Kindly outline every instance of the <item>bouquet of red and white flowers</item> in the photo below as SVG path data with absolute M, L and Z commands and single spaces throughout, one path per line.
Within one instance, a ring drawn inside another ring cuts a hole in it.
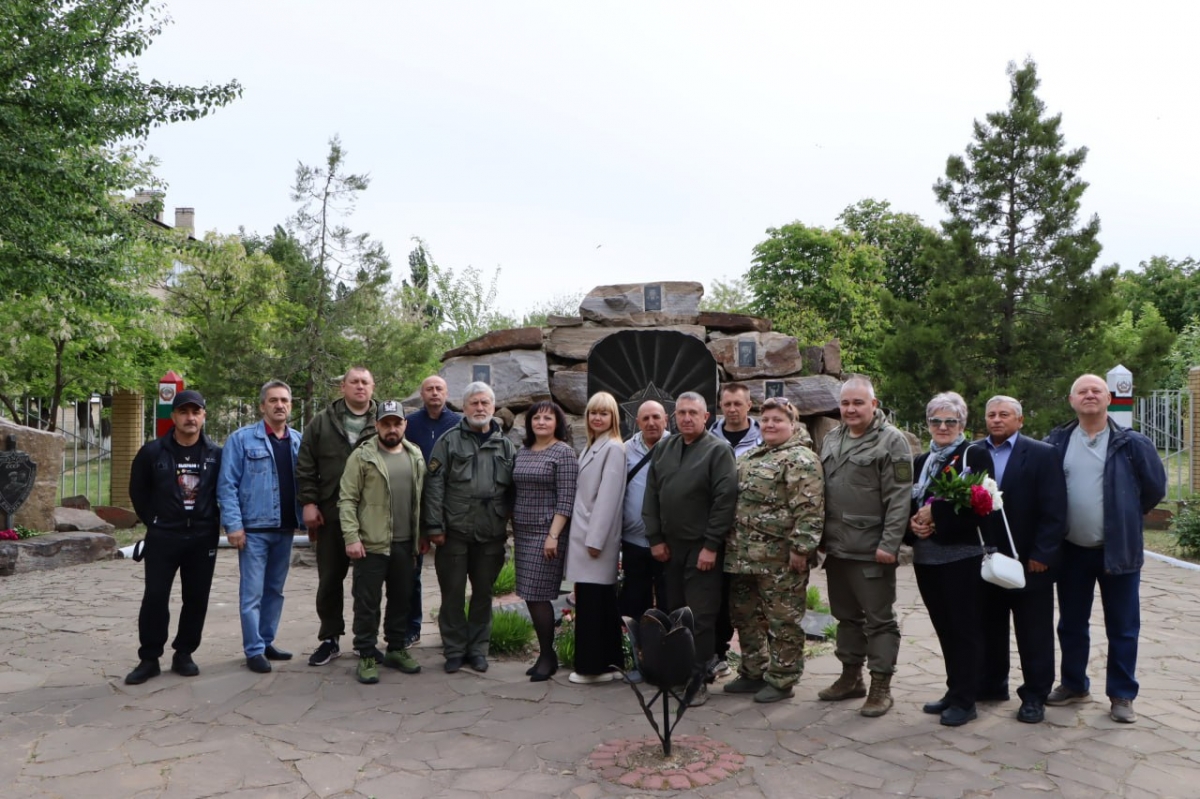
M 966 467 L 961 474 L 952 467 L 948 467 L 931 481 L 931 496 L 927 503 L 941 501 L 949 503 L 957 514 L 970 511 L 980 516 L 984 516 L 1003 507 L 1002 493 L 994 479 L 985 472 L 973 473 L 970 467 Z

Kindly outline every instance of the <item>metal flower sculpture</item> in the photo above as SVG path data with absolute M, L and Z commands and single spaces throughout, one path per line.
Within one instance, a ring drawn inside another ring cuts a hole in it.
M 648 701 L 637 685 L 625 677 L 633 689 L 645 714 L 663 745 L 664 756 L 671 755 L 671 734 L 699 689 L 704 676 L 695 669 L 694 619 L 690 607 L 682 607 L 669 615 L 655 608 L 647 610 L 638 623 L 628 616 L 623 619 L 633 655 L 634 669 L 640 670 L 645 682 L 658 690 Z M 662 701 L 663 724 L 661 730 L 655 718 L 654 705 L 661 695 Z M 679 703 L 672 723 L 670 710 L 671 697 Z

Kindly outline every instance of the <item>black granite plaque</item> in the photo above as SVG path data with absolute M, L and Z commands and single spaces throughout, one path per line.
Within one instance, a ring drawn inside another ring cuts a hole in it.
M 753 367 L 757 365 L 756 350 L 756 342 L 753 340 L 738 340 L 738 367 Z
M 653 311 L 662 311 L 662 286 L 657 285 L 646 285 L 644 288 L 644 311 L 648 312 Z
M 764 398 L 767 399 L 778 397 L 783 397 L 785 394 L 785 383 L 781 380 L 766 380 L 764 383 Z
M 675 430 L 673 415 L 675 398 L 685 391 L 695 391 L 704 398 L 710 413 L 715 413 L 718 383 L 717 363 L 703 341 L 689 335 L 674 331 L 623 330 L 605 337 L 592 348 L 588 360 L 588 396 L 600 391 L 607 391 L 615 397 L 621 412 L 621 428 L 623 437 L 627 438 L 637 432 L 636 413 L 641 404 L 647 400 L 659 401 L 669 415 L 671 431 Z
M 490 364 L 477 364 L 472 366 L 472 382 L 482 382 L 491 385 L 491 368 Z
M 37 471 L 36 465 L 27 453 L 19 450 L 0 451 L 0 511 L 7 515 L 14 514 L 26 500 L 34 487 Z

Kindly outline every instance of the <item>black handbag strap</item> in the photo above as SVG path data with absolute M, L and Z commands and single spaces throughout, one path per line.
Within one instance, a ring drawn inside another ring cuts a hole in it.
M 631 482 L 638 473 L 647 463 L 650 459 L 652 454 L 652 449 L 650 450 L 639 461 L 627 474 L 627 485 Z

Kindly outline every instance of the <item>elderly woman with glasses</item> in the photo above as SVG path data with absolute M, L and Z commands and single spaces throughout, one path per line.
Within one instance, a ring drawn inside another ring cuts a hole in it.
M 804 632 L 799 625 L 805 613 L 809 571 L 816 558 L 824 520 L 824 481 L 820 460 L 810 448 L 812 439 L 797 421 L 797 411 L 785 397 L 766 399 L 760 417 L 761 443 L 738 459 L 738 494 L 735 523 L 727 537 L 724 570 L 732 575 L 730 590 L 730 618 L 738 633 L 742 652 L 737 678 L 724 686 L 726 694 L 751 693 L 755 702 L 768 703 L 791 697 L 804 665 Z
M 947 691 L 941 699 L 924 705 L 923 711 L 940 717 L 940 724 L 957 727 L 977 717 L 975 702 L 983 664 L 983 637 L 981 611 L 983 581 L 980 576 L 982 549 L 977 529 L 986 520 L 969 512 L 958 515 L 948 503 L 937 501 L 934 481 L 941 475 L 961 474 L 967 466 L 972 473 L 993 472 L 992 460 L 984 446 L 972 446 L 965 433 L 967 409 L 964 399 L 955 392 L 938 393 L 927 405 L 926 414 L 932 440 L 929 451 L 914 461 L 913 515 L 910 521 L 916 582 L 941 646 L 945 666 Z

